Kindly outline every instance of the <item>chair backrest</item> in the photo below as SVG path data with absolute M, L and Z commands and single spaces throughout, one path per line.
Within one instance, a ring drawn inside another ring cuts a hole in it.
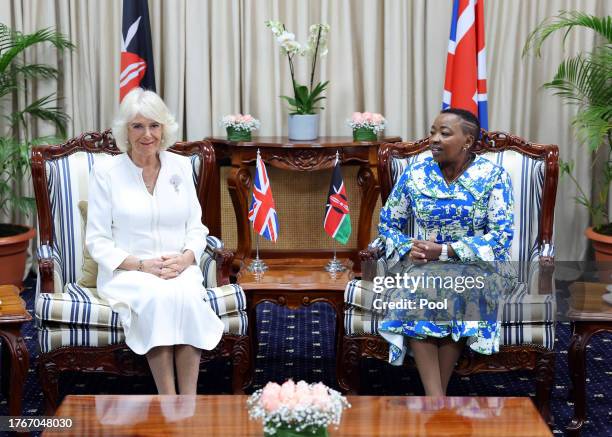
M 88 187 L 90 170 L 95 163 L 120 153 L 111 132 L 108 130 L 103 132 L 90 132 L 69 140 L 65 144 L 37 147 L 33 149 L 31 159 L 32 175 L 37 206 L 40 244 L 52 247 L 59 258 L 58 262 L 61 266 L 62 279 L 64 284 L 77 281 L 81 276 L 84 225 L 78 207 L 79 201 L 88 199 Z M 202 209 L 202 220 L 205 225 L 205 206 L 216 163 L 213 146 L 207 141 L 190 142 L 177 143 L 168 150 L 183 156 L 190 161 L 193 171 L 193 179 Z
M 558 177 L 558 147 L 554 145 L 543 145 L 530 143 L 521 138 L 501 132 L 490 132 L 482 131 L 481 139 L 474 145 L 473 150 L 487 159 L 503 167 L 509 173 L 513 185 L 514 203 L 515 232 L 511 249 L 511 261 L 519 261 L 519 266 L 526 266 L 537 261 L 541 253 L 552 257 L 553 243 L 553 225 Z M 393 187 L 407 166 L 411 163 L 432 155 L 429 149 L 429 138 L 412 143 L 385 143 L 379 148 L 378 161 L 382 201 L 385 203 Z M 406 231 L 414 234 L 415 221 L 411 220 Z M 527 271 L 518 273 L 521 280 L 526 279 Z

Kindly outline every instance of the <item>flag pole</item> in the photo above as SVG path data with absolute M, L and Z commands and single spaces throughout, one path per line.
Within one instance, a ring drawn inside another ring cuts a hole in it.
M 259 256 L 259 233 L 255 231 L 256 241 L 256 257 L 250 264 L 247 269 L 248 271 L 253 273 L 256 280 L 260 280 L 264 272 L 269 269 L 266 264 Z M 258 148 L 257 153 L 257 164 L 261 158 L 260 155 L 260 151 Z
M 325 265 L 325 270 L 334 276 L 338 273 L 345 271 L 345 266 L 337 259 L 336 246 L 334 242 L 333 259 L 329 260 L 326 266 Z M 334 166 L 338 165 L 340 159 L 338 149 L 336 152 L 336 157 L 335 161 Z

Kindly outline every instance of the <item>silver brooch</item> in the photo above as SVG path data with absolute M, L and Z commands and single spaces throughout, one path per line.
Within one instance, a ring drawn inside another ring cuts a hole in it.
M 179 192 L 179 185 L 181 184 L 182 180 L 180 176 L 175 174 L 170 179 L 170 183 L 174 188 L 177 193 Z

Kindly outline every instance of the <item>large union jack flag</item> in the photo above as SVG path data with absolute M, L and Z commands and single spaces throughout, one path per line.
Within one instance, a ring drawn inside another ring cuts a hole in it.
M 155 84 L 151 37 L 147 0 L 124 0 L 123 5 L 121 52 L 120 91 L 120 102 L 130 90 L 139 86 L 149 90 L 155 91 Z
M 449 107 L 466 109 L 477 115 L 481 125 L 484 129 L 488 129 L 488 116 L 487 85 L 484 19 L 484 0 L 454 0 L 446 68 L 446 73 L 443 98 L 443 110 Z
M 253 196 L 252 201 L 248 215 L 249 220 L 253 222 L 253 227 L 255 232 L 267 239 L 276 242 L 278 235 L 279 224 L 269 180 L 265 166 L 258 150 L 257 154 L 255 178 L 253 189 Z

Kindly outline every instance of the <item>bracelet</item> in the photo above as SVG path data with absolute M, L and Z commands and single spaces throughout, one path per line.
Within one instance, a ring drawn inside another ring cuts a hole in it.
M 448 253 L 448 247 L 446 243 L 445 242 L 442 246 L 442 248 L 441 253 L 439 257 L 439 261 L 445 262 L 449 260 Z
M 144 264 L 142 259 L 139 259 L 138 264 L 138 268 L 136 269 L 140 272 L 143 272 L 144 270 Z

